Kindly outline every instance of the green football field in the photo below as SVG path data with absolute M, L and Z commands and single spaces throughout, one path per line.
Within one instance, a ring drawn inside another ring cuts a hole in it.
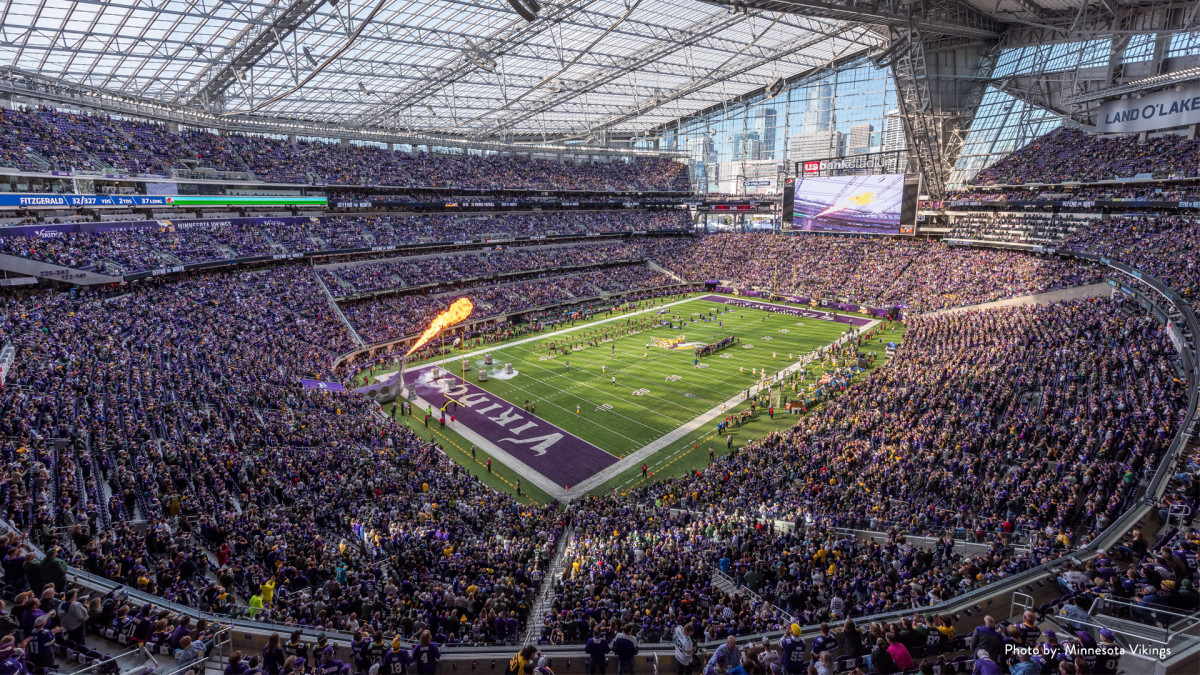
M 698 419 L 725 405 L 730 413 L 743 408 L 741 396 L 759 381 L 763 369 L 772 374 L 793 364 L 807 354 L 836 341 L 851 327 L 844 324 L 692 299 L 646 312 L 600 316 L 571 327 L 466 352 L 472 365 L 469 383 L 523 411 L 528 401 L 536 405 L 535 416 L 621 459 L 641 449 L 636 468 L 619 463 L 606 470 L 603 483 L 588 486 L 593 493 L 627 487 L 644 480 L 639 469 L 641 462 L 675 473 L 692 468 L 700 454 L 706 463 L 708 446 L 724 452 L 724 438 L 713 438 L 718 418 L 697 424 Z M 473 443 L 451 428 L 420 430 L 443 444 L 452 457 L 479 473 L 489 449 L 482 443 L 473 458 L 468 450 Z M 523 478 L 523 490 L 537 502 L 547 498 L 524 471 L 505 467 L 502 455 L 484 479 L 502 489 L 513 489 L 517 478 Z M 775 420 L 764 419 L 734 431 L 736 445 L 796 421 L 779 411 Z M 684 345 L 707 344 L 731 334 L 740 342 L 696 361 L 693 347 L 666 348 L 652 343 L 680 339 Z M 510 379 L 491 378 L 480 384 L 475 376 L 485 351 L 493 355 L 492 374 L 504 363 L 511 363 L 517 374 Z M 798 386 L 801 393 L 825 371 L 815 367 Z M 464 353 L 448 357 L 446 367 L 458 371 Z M 671 319 L 675 327 L 644 325 Z M 419 418 L 406 420 L 410 425 L 419 424 Z
M 494 360 L 513 364 L 519 375 L 510 380 L 493 379 L 476 385 L 514 404 L 535 403 L 537 416 L 615 455 L 625 456 L 730 399 L 757 383 L 761 369 L 773 373 L 800 359 L 802 355 L 837 340 L 849 326 L 826 321 L 782 316 L 758 310 L 737 308 L 725 314 L 726 305 L 693 299 L 670 308 L 666 314 L 645 313 L 629 320 L 669 318 L 689 323 L 683 328 L 656 327 L 552 356 L 547 346 L 552 341 L 580 344 L 596 338 L 600 331 L 625 328 L 625 319 L 587 327 L 566 334 L 493 350 Z M 669 349 L 652 345 L 652 338 L 667 340 L 683 336 L 683 344 L 710 343 L 733 334 L 741 342 L 697 361 L 692 347 Z M 719 312 L 709 321 L 698 321 L 710 312 Z

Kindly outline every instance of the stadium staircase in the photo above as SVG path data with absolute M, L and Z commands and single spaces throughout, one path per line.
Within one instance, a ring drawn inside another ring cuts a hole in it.
M 687 283 L 687 280 L 684 279 L 670 270 L 659 265 L 651 259 L 646 262 L 651 270 L 662 274 L 671 278 L 680 283 Z
M 0 254 L 0 270 L 12 272 L 17 274 L 85 285 L 106 284 L 122 282 L 120 277 L 48 263 L 10 255 Z
M 39 171 L 47 173 L 53 170 L 53 163 L 36 151 L 28 148 L 25 152 L 25 158 L 36 167 Z
M 712 577 L 712 584 L 714 588 L 730 595 L 740 595 L 748 598 L 759 612 L 770 604 L 758 594 L 752 591 L 747 587 L 739 585 L 734 578 L 718 569 L 714 569 Z M 776 607 L 787 624 L 795 622 L 795 618 L 780 607 Z
M 543 578 L 537 599 L 529 615 L 522 644 L 537 644 L 540 633 L 544 615 L 552 608 L 555 595 L 555 580 L 561 579 L 566 559 L 567 545 L 574 533 L 574 527 L 568 527 L 561 535 L 553 557 Z
M 319 274 L 313 269 L 311 273 L 324 293 L 330 305 L 334 311 L 337 317 L 341 320 L 360 347 L 368 346 L 361 336 L 344 315 L 331 293 Z

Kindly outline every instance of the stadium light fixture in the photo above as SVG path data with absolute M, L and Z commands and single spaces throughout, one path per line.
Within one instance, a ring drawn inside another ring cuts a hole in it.
M 776 76 L 772 82 L 769 85 L 766 92 L 768 98 L 773 98 L 779 95 L 782 91 L 784 87 L 784 79 L 780 76 Z
M 507 0 L 508 4 L 520 15 L 528 22 L 535 22 L 539 13 L 541 8 L 537 0 Z

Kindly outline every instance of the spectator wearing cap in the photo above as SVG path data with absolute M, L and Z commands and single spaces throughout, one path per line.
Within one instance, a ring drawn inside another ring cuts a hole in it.
M 24 646 L 29 652 L 29 663 L 40 669 L 52 669 L 56 667 L 53 651 L 53 647 L 55 643 L 55 635 L 60 631 L 60 627 L 48 628 L 49 615 L 43 614 L 34 621 L 33 630 L 29 637 L 25 639 Z
M 379 675 L 401 675 L 405 674 L 412 659 L 409 652 L 403 648 L 403 644 L 399 636 L 395 636 L 392 641 L 389 649 L 384 655 L 381 661 L 379 671 Z
M 316 671 L 319 675 L 347 675 L 351 668 L 349 664 L 344 663 L 336 658 L 336 651 L 334 646 L 330 645 L 324 648 L 321 652 L 322 656 L 320 665 L 317 666 Z
M 284 663 L 283 670 L 283 675 L 300 675 L 306 672 L 305 665 L 307 660 L 303 657 L 298 657 L 294 655 L 289 655 Z
M 0 645 L 0 675 L 25 675 L 29 672 L 26 667 L 24 651 L 19 648 L 15 648 L 13 642 L 13 636 L 9 635 L 4 638 L 5 642 Z
M 1106 627 L 1099 629 L 1100 644 L 1093 671 L 1094 675 L 1116 675 L 1123 650 L 1116 642 L 1116 633 Z
M 1193 612 L 1200 607 L 1200 596 L 1195 589 L 1191 579 L 1181 579 L 1178 593 L 1179 609 L 1184 612 Z M 1 611 L 3 606 L 0 606 Z

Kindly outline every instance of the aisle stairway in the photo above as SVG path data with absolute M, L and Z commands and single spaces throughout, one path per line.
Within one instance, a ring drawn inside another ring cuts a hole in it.
M 544 616 L 553 606 L 555 582 L 561 578 L 565 564 L 567 545 L 574 533 L 574 527 L 568 527 L 561 535 L 553 557 L 546 573 L 543 578 L 538 597 L 528 618 L 523 644 L 535 644 L 540 634 Z

